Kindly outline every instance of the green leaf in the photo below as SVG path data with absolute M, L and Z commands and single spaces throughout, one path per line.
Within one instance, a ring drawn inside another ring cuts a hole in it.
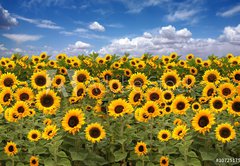
M 16 166 L 24 166 L 24 163 L 20 162 L 16 164 L 18 165 Z
M 44 160 L 44 165 L 47 166 L 55 166 L 55 165 L 54 161 L 50 158 L 48 158 Z
M 201 164 L 200 160 L 199 160 L 196 158 L 190 158 L 188 162 L 188 165 L 191 166 L 201 166 Z
M 199 151 L 201 155 L 203 161 L 215 161 L 215 160 L 218 155 L 218 153 L 211 151 L 205 151 L 204 149 L 200 149 Z
M 57 156 L 64 158 L 67 158 L 68 157 L 64 151 L 61 151 L 57 153 Z
M 174 161 L 174 165 L 181 166 L 186 166 L 185 162 L 183 158 L 179 157 L 180 158 L 176 158 Z
M 115 162 L 117 162 L 123 160 L 127 157 L 127 152 L 116 151 L 115 153 L 114 151 Z
M 88 154 L 89 153 L 83 152 L 78 152 L 70 151 L 71 157 L 73 162 L 74 161 L 81 161 L 85 160 Z
M 189 151 L 187 155 L 190 157 L 192 157 L 195 158 L 193 157 L 197 158 L 198 158 L 198 157 L 194 151 L 190 151 L 190 153 Z
M 67 159 L 65 158 L 61 158 L 58 164 L 60 166 L 71 166 L 71 162 Z

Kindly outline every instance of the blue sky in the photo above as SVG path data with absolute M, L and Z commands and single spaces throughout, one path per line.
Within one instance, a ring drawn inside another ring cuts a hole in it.
M 123 54 L 127 52 L 137 56 L 147 52 L 160 55 L 169 53 L 175 51 L 182 55 L 190 53 L 194 53 L 198 56 L 205 57 L 213 53 L 220 56 L 230 52 L 238 55 L 240 50 L 240 2 L 233 0 L 187 0 L 183 1 L 177 0 L 83 0 L 79 1 L 73 0 L 0 0 L 0 55 L 3 56 L 9 55 L 15 52 L 32 55 L 45 51 L 52 55 L 62 52 L 73 55 L 94 51 L 100 54 L 112 53 Z

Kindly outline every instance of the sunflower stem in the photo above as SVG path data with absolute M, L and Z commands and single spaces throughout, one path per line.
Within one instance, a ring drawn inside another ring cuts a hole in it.
M 15 164 L 15 162 L 13 158 L 11 158 L 12 164 L 12 166 L 16 165 Z

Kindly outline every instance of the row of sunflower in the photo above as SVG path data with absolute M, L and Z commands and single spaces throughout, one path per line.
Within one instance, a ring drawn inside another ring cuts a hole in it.
M 0 109 L 1 117 L 0 157 L 1 165 L 29 165 L 34 166 L 41 165 L 52 166 L 61 165 L 68 166 L 87 165 L 91 166 L 100 165 L 158 165 L 165 166 L 174 164 L 178 166 L 195 165 L 220 165 L 215 160 L 219 158 L 230 158 L 234 159 L 231 165 L 238 163 L 240 154 L 239 144 L 240 86 L 240 57 L 228 53 L 226 57 L 219 58 L 213 55 L 206 60 L 196 57 L 192 54 L 188 54 L 185 61 L 175 53 L 161 57 L 144 54 L 141 58 L 131 57 L 127 54 L 121 57 L 108 54 L 101 58 L 95 53 L 71 57 L 64 54 L 58 54 L 54 60 L 44 52 L 39 55 L 25 56 L 15 54 L 10 58 L 4 57 L 0 58 Z

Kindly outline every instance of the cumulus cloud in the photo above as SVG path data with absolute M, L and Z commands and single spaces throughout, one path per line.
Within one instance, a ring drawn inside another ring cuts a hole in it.
M 17 20 L 7 11 L 9 10 L 5 10 L 0 3 L 0 29 L 8 29 L 12 26 L 14 26 L 18 24 Z
M 113 54 L 120 54 L 129 53 L 133 55 L 138 56 L 144 53 L 158 54 L 162 55 L 163 54 L 168 54 L 172 52 L 176 52 L 180 54 L 185 55 L 190 53 L 194 53 L 198 56 L 205 57 L 212 54 L 222 56 L 229 52 L 236 53 L 234 54 L 239 54 L 240 49 L 239 44 L 240 46 L 240 24 L 236 27 L 226 27 L 224 30 L 222 35 L 215 39 L 209 38 L 202 39 L 198 38 L 193 38 L 192 34 L 189 30 L 185 28 L 177 30 L 176 28 L 170 25 L 159 29 L 158 33 L 155 34 L 147 32 L 140 36 L 132 38 L 126 38 L 128 37 L 113 40 L 110 44 L 103 47 L 98 51 L 100 54 L 104 54 L 108 53 Z
M 220 34 L 219 40 L 221 41 L 228 42 L 232 44 L 240 45 L 240 23 L 238 26 L 234 27 L 229 26 L 224 28 L 223 34 L 221 36 Z
M 0 51 L 4 51 L 9 50 L 3 45 L 5 44 L 0 43 Z
M 3 36 L 18 43 L 21 43 L 29 41 L 35 41 L 39 40 L 42 36 L 38 35 L 34 35 L 22 34 L 3 34 Z
M 20 20 L 25 21 L 29 23 L 33 24 L 40 28 L 53 29 L 63 29 L 62 27 L 57 25 L 57 24 L 50 20 L 34 19 L 32 19 L 24 17 L 17 15 L 15 17 Z
M 217 13 L 217 15 L 224 17 L 229 17 L 237 14 L 240 13 L 240 5 L 236 5 L 238 6 L 235 6 L 232 8 L 226 11 Z
M 66 53 L 70 55 L 74 55 L 83 54 L 83 53 L 85 54 L 89 52 L 89 48 L 91 48 L 91 45 L 88 43 L 86 43 L 82 41 L 78 41 L 76 42 L 74 43 L 76 44 L 69 44 L 67 48 L 63 49 L 64 50 L 60 51 Z
M 104 25 L 103 27 L 100 23 L 99 23 L 95 21 L 96 22 L 94 22 L 89 25 L 89 29 L 97 31 L 101 31 L 101 32 L 105 31 Z

